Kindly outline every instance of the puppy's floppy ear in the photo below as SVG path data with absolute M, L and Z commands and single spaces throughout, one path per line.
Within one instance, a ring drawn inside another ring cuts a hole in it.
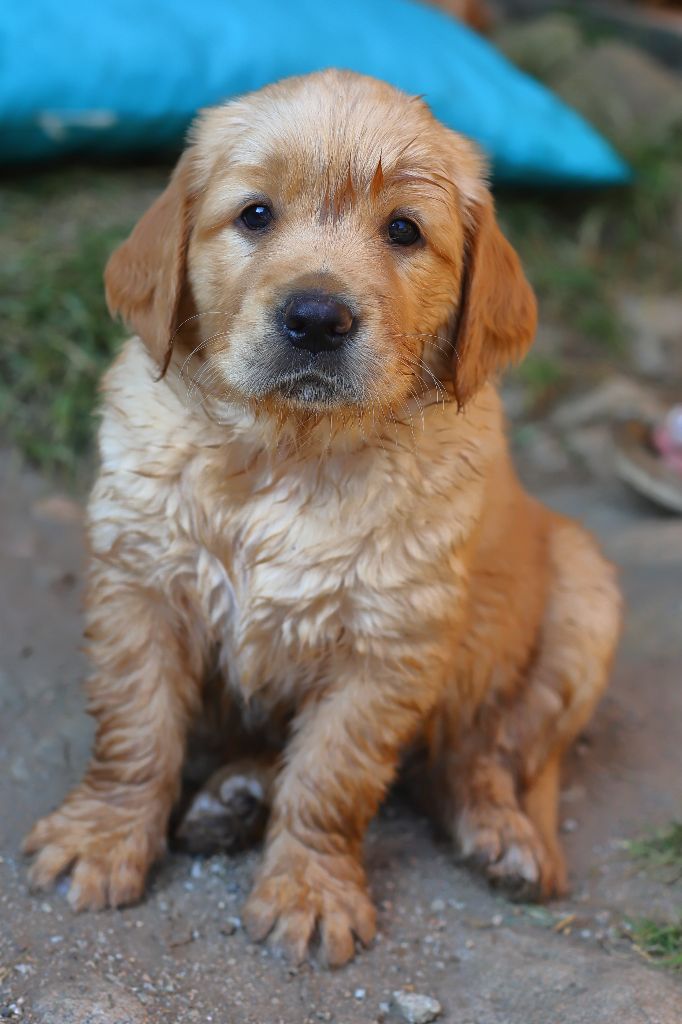
M 520 360 L 533 341 L 537 323 L 537 306 L 534 294 L 524 275 L 518 256 L 501 231 L 496 221 L 492 199 L 488 195 L 485 200 L 474 207 L 467 238 L 459 308 L 454 330 L 453 374 L 458 405 L 462 407 L 475 394 L 488 378 L 509 363 Z
M 191 195 L 189 176 L 189 157 L 186 153 L 178 163 L 165 190 L 139 221 L 129 237 L 114 251 L 107 264 L 104 275 L 107 304 L 112 317 L 118 314 L 142 338 L 160 369 L 161 377 L 165 373 L 171 358 L 174 335 L 178 325 L 179 309 L 185 281 L 186 257 L 190 231 Z

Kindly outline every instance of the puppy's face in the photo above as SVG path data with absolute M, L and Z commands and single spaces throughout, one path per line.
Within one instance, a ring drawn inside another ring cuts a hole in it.
M 476 151 L 437 122 L 424 105 L 379 82 L 348 73 L 329 72 L 283 82 L 202 115 L 168 189 L 112 259 L 106 273 L 110 307 L 124 314 L 163 364 L 168 361 L 183 318 L 192 315 L 194 357 L 200 364 L 195 380 L 216 395 L 270 410 L 321 414 L 338 410 L 380 416 L 395 412 L 407 400 L 453 376 L 458 399 L 464 402 L 497 366 L 522 352 L 534 330 L 534 301 L 513 252 L 497 228 Z

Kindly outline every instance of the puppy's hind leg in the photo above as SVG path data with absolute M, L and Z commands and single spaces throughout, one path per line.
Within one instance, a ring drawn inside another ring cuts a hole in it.
M 604 560 L 587 534 L 573 523 L 555 519 L 549 537 L 551 583 L 535 656 L 511 705 L 481 707 L 476 732 L 463 743 L 456 736 L 447 738 L 453 745 L 443 763 L 450 831 L 465 856 L 479 865 L 490 880 L 522 898 L 548 898 L 559 894 L 565 889 L 565 870 L 557 833 L 557 812 L 560 765 L 564 752 L 590 718 L 606 684 L 620 623 L 620 597 L 611 566 Z
M 193 796 L 174 834 L 175 844 L 190 853 L 208 855 L 222 851 L 232 853 L 256 844 L 263 837 L 268 819 L 279 758 L 274 754 L 263 754 L 258 757 L 246 758 L 229 763 L 216 770 Z

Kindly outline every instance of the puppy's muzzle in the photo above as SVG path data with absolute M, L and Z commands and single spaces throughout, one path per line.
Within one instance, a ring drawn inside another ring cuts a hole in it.
M 291 295 L 285 303 L 281 311 L 281 328 L 286 340 L 295 348 L 305 350 L 312 354 L 337 351 L 351 335 L 356 325 L 356 320 L 348 305 L 336 296 L 321 292 L 303 292 Z

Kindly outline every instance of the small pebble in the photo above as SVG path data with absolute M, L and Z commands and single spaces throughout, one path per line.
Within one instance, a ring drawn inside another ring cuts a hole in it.
M 354 992 L 354 998 L 360 1001 L 364 1000 L 366 996 L 366 990 L 363 988 L 357 988 Z
M 22 1007 L 16 1003 L 11 1003 L 4 1007 L 0 1007 L 0 1018 L 5 1019 L 20 1019 L 23 1015 Z
M 442 1008 L 439 1002 L 433 998 L 422 994 L 398 990 L 393 992 L 391 1003 L 392 1010 L 407 1024 L 429 1024 L 440 1016 L 442 1012 Z
M 442 913 L 446 907 L 446 902 L 442 899 L 435 899 L 430 903 L 430 908 L 433 913 Z
M 241 928 L 241 919 L 234 916 L 229 916 L 226 920 L 220 927 L 219 929 L 222 934 L 228 936 L 233 934 Z
M 572 833 L 576 831 L 578 827 L 578 823 L 576 819 L 571 818 L 567 818 L 562 822 L 561 827 L 561 831 L 568 834 Z

